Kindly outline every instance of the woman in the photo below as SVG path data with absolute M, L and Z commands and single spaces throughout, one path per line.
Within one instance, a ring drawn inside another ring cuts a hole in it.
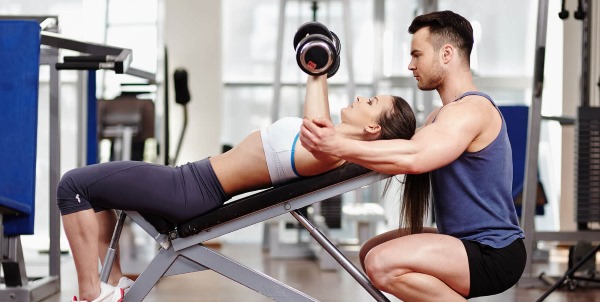
M 269 126 L 266 130 L 253 132 L 238 145 L 226 153 L 175 168 L 141 162 L 111 162 L 74 169 L 66 173 L 61 180 L 58 190 L 58 205 L 61 212 L 64 227 L 73 255 L 76 267 L 81 301 L 119 301 L 131 281 L 122 277 L 118 259 L 114 262 L 108 284 L 100 282 L 98 274 L 98 258 L 103 259 L 115 224 L 115 215 L 113 211 L 101 211 L 107 209 L 134 210 L 161 216 L 175 223 L 190 219 L 221 205 L 232 196 L 245 192 L 277 185 L 299 177 L 317 175 L 340 166 L 345 162 L 337 157 L 310 153 L 296 140 L 303 119 L 297 118 L 285 118 Z M 368 140 L 402 138 L 409 139 L 415 132 L 416 122 L 411 108 L 402 98 L 390 96 L 377 96 L 370 99 L 359 97 L 341 112 L 341 122 L 335 129 L 346 137 L 359 140 Z M 304 109 L 304 118 L 325 117 L 330 119 L 326 75 L 317 77 L 308 76 Z

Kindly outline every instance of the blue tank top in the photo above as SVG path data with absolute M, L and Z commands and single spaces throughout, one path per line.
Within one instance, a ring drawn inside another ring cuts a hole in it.
M 480 92 L 471 91 L 463 94 L 456 101 L 470 95 L 477 95 L 485 97 L 495 106 L 502 118 L 502 125 L 499 134 L 488 146 L 476 152 L 465 152 L 457 159 L 448 165 L 431 172 L 432 189 L 436 223 L 440 233 L 450 235 L 463 240 L 475 241 L 496 248 L 501 248 L 508 245 L 518 238 L 524 238 L 524 233 L 520 228 L 512 197 L 512 159 L 511 148 L 504 119 L 490 96 Z

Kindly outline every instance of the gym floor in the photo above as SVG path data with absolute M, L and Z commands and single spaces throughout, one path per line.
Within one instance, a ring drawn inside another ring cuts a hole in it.
M 322 271 L 315 260 L 307 259 L 276 260 L 271 258 L 268 253 L 263 252 L 259 244 L 237 244 L 228 243 L 217 245 L 215 249 L 245 265 L 265 273 L 322 301 L 375 301 L 345 271 Z M 189 301 L 242 301 L 249 302 L 270 300 L 259 294 L 211 271 L 206 271 L 163 278 L 144 300 L 149 302 L 168 301 L 184 302 Z M 145 244 L 143 237 L 128 241 L 125 231 L 121 239 L 123 269 L 125 273 L 141 269 L 153 256 L 155 247 L 151 244 Z M 77 294 L 77 281 L 73 261 L 71 255 L 63 255 L 61 263 L 62 291 L 44 300 L 44 302 L 62 302 L 71 301 L 72 296 Z M 600 302 L 600 288 L 588 286 L 569 290 L 563 287 L 551 294 L 545 301 L 550 302 Z M 490 297 L 483 297 L 469 300 L 479 302 L 490 302 L 535 301 L 545 292 L 544 288 L 527 289 L 518 287 L 514 287 L 503 293 Z M 566 270 L 569 249 L 563 248 L 550 250 L 549 262 L 534 264 L 535 270 L 553 276 L 558 276 Z M 127 242 L 136 242 L 134 249 L 127 247 Z M 399 301 L 392 297 L 390 301 Z M 352 259 L 355 263 L 358 259 Z

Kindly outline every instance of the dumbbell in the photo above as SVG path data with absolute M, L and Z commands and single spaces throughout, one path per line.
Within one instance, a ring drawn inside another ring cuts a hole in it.
M 336 34 L 328 30 L 326 26 L 318 22 L 307 22 L 299 27 L 294 37 L 294 48 L 296 51 L 296 59 L 299 66 L 304 72 L 310 75 L 321 75 L 327 73 L 329 77 L 333 76 L 339 68 L 340 62 L 340 42 Z

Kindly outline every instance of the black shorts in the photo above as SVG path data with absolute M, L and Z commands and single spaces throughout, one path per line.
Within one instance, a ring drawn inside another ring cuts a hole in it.
M 524 270 L 526 262 L 526 250 L 522 239 L 518 238 L 506 247 L 497 249 L 474 241 L 462 240 L 468 256 L 470 275 L 470 292 L 468 298 L 492 295 L 503 292 L 516 284 L 520 278 Z

